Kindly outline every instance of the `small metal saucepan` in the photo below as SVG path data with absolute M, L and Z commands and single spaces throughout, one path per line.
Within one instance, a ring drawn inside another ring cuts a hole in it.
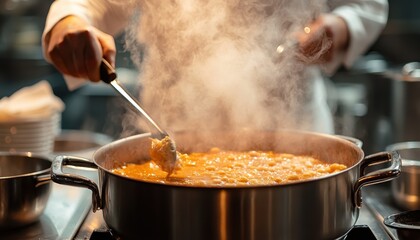
M 399 178 L 395 179 L 391 182 L 391 187 L 392 195 L 393 199 L 397 205 L 401 208 L 405 210 L 415 210 L 420 209 L 420 142 L 406 142 L 396 143 L 387 147 L 387 151 L 396 151 L 400 154 L 402 161 L 401 174 Z
M 97 150 L 93 157 L 93 162 L 79 158 L 66 156 L 58 156 L 54 159 L 51 173 L 52 180 L 57 183 L 90 188 L 93 193 L 93 211 L 102 209 L 104 219 L 108 226 L 124 239 L 199 239 L 203 240 L 264 239 L 334 239 L 343 237 L 354 225 L 357 220 L 362 202 L 360 189 L 364 186 L 390 180 L 400 173 L 400 158 L 396 152 L 384 152 L 365 157 L 363 151 L 352 141 L 348 141 L 336 136 L 307 132 L 291 131 L 251 131 L 234 131 L 215 132 L 180 132 L 172 135 L 175 139 L 180 152 L 206 151 L 215 146 L 228 150 L 260 150 L 281 152 L 299 155 L 310 155 L 331 163 L 335 162 L 345 164 L 349 167 L 341 172 L 323 177 L 284 184 L 234 187 L 218 187 L 184 186 L 146 182 L 118 175 L 110 171 L 115 167 L 127 163 L 141 163 L 149 160 L 150 134 L 143 134 L 119 140 L 106 145 Z M 62 170 L 65 165 L 82 166 L 98 169 L 99 185 L 88 179 L 64 173 Z M 366 174 L 366 167 L 392 162 L 391 166 Z
M 43 212 L 47 203 L 51 187 L 50 171 L 51 165 L 51 160 L 46 157 L 34 155 L 31 153 L 18 153 L 14 154 L 4 153 L 0 153 L 0 228 L 14 228 L 23 226 L 37 221 Z

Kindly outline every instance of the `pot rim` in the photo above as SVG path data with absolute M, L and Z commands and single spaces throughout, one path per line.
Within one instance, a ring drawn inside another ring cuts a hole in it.
M 387 146 L 386 149 L 388 151 L 408 150 L 415 149 L 420 149 L 420 141 L 406 141 L 404 142 L 398 142 Z
M 329 179 L 345 173 L 352 170 L 360 165 L 365 156 L 364 151 L 354 143 L 344 138 L 342 138 L 338 135 L 333 135 L 322 133 L 306 131 L 296 130 L 280 130 L 276 132 L 293 132 L 303 134 L 317 135 L 324 138 L 333 138 L 334 140 L 339 141 L 353 148 L 357 151 L 360 156 L 356 163 L 349 167 L 341 171 L 336 173 L 328 174 L 324 176 L 302 180 L 299 180 L 285 183 L 271 184 L 230 186 L 200 186 L 184 185 L 173 183 L 167 183 L 151 182 L 120 175 L 113 172 L 98 164 L 95 158 L 96 155 L 103 149 L 113 145 L 117 145 L 123 142 L 138 138 L 149 137 L 153 135 L 150 133 L 143 133 L 131 136 L 114 141 L 101 147 L 94 152 L 92 160 L 95 165 L 100 169 L 116 177 L 131 181 L 138 182 L 145 184 L 154 186 L 159 185 L 163 187 L 171 187 L 193 189 L 213 189 L 217 190 L 242 189 L 258 188 L 260 189 L 265 188 L 282 187 L 308 184 Z
M 386 147 L 386 150 L 389 151 L 400 151 L 413 150 L 415 149 L 420 150 L 420 141 L 406 141 L 404 142 L 398 142 L 390 145 Z M 414 159 L 404 158 L 404 156 L 401 156 L 401 160 L 403 164 L 403 168 L 412 167 L 416 167 L 420 166 L 420 158 L 418 159 Z
M 402 168 L 407 169 L 411 169 L 415 168 L 420 167 L 420 160 L 409 160 L 403 159 L 401 160 L 403 165 L 402 164 Z
M 0 157 L 6 156 L 13 157 L 23 157 L 36 158 L 51 162 L 52 164 L 52 159 L 44 155 L 30 152 L 20 152 L 16 153 L 0 152 Z M 4 180 L 22 178 L 47 174 L 49 174 L 52 167 L 48 167 L 48 168 L 38 171 L 27 173 L 17 175 L 9 176 L 5 176 L 1 177 L 0 175 L 0 180 Z

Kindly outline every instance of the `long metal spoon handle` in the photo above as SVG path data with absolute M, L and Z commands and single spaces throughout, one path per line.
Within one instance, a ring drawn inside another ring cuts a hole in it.
M 167 134 L 167 133 L 161 129 L 158 125 L 147 113 L 133 97 L 122 87 L 117 80 L 117 75 L 114 68 L 104 59 L 103 58 L 100 67 L 100 77 L 102 81 L 109 84 L 121 95 L 130 103 L 133 108 L 134 108 L 143 115 L 150 124 L 157 129 L 162 136 L 168 135 Z

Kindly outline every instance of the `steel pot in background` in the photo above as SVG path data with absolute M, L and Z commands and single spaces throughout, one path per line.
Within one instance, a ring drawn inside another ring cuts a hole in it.
M 205 151 L 212 147 L 217 146 L 223 149 L 240 150 L 270 150 L 294 154 L 315 156 L 328 162 L 338 162 L 349 166 L 346 170 L 325 177 L 285 184 L 247 187 L 197 187 L 152 183 L 132 179 L 112 173 L 111 169 L 124 163 L 149 161 L 150 134 L 143 134 L 119 140 L 104 146 L 95 152 L 93 162 L 76 157 L 56 156 L 52 166 L 52 180 L 58 183 L 89 188 L 93 191 L 93 210 L 102 209 L 104 219 L 108 226 L 125 239 L 212 239 L 334 239 L 344 236 L 353 226 L 357 220 L 361 203 L 360 189 L 364 186 L 392 179 L 399 174 L 400 160 L 397 153 L 379 153 L 365 158 L 362 150 L 351 142 L 334 136 L 307 132 L 290 131 L 268 132 L 245 131 L 240 133 L 232 132 L 213 132 L 209 135 L 199 135 L 192 133 L 179 133 L 173 135 L 177 143 L 177 149 L 182 152 Z M 63 173 L 62 168 L 67 165 L 97 168 L 99 176 L 99 185 L 88 179 Z M 392 166 L 366 175 L 364 170 L 369 166 L 392 161 Z
M 391 190 L 393 199 L 398 206 L 406 210 L 415 210 L 420 209 L 420 142 L 399 142 L 391 145 L 387 147 L 387 150 L 392 151 L 398 151 L 401 156 L 402 162 L 401 173 L 400 177 L 396 179 L 391 182 Z
M 420 141 L 420 119 L 420 105 L 418 104 L 420 100 L 420 62 L 413 62 L 405 64 L 400 72 L 393 73 L 390 77 L 392 80 L 391 90 L 392 89 L 391 95 L 392 103 L 391 116 L 394 133 L 395 135 L 392 142 L 416 141 Z
M 42 156 L 37 156 L 30 153 L 13 154 L 5 153 L 0 153 L 0 228 L 13 228 L 23 226 L 37 221 L 44 210 L 49 196 L 51 185 L 50 174 L 51 160 Z
M 111 142 L 112 142 L 112 138 L 104 134 L 87 131 L 79 130 L 62 130 L 59 135 L 55 137 L 53 154 L 69 155 L 88 158 L 90 159 L 95 151 L 100 147 Z

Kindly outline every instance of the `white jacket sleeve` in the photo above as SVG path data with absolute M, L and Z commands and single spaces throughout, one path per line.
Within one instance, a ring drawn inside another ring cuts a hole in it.
M 49 62 L 49 58 L 45 51 L 45 44 L 46 36 L 57 22 L 67 16 L 73 15 L 81 18 L 91 25 L 108 34 L 115 35 L 121 31 L 126 25 L 126 24 L 133 13 L 134 8 L 126 1 L 102 0 L 57 0 L 52 3 L 47 16 L 46 22 L 42 37 L 42 42 L 45 59 Z M 63 75 L 70 90 L 74 89 L 85 83 L 85 80 L 65 75 Z
M 388 19 L 388 4 L 387 0 L 333 0 L 329 2 L 333 14 L 335 14 L 343 18 L 346 22 L 348 26 L 350 38 L 348 49 L 346 53 L 339 59 L 340 63 L 345 65 L 346 67 L 350 67 L 357 59 L 360 56 L 370 47 L 377 38 L 383 29 Z
M 44 35 L 49 32 L 54 25 L 61 19 L 67 16 L 72 15 L 78 16 L 102 31 L 112 35 L 116 34 L 122 30 L 133 12 L 133 7 L 126 1 L 100 0 L 57 0 L 52 3 L 48 13 L 44 30 Z
M 45 45 L 45 37 L 58 21 L 67 16 L 73 15 L 79 17 L 100 30 L 111 35 L 115 35 L 121 31 L 126 25 L 133 12 L 133 8 L 125 1 L 99 0 L 57 0 L 52 3 L 47 16 L 45 27 L 43 33 L 42 40 L 43 48 Z M 48 56 L 44 53 L 44 55 L 48 62 Z

